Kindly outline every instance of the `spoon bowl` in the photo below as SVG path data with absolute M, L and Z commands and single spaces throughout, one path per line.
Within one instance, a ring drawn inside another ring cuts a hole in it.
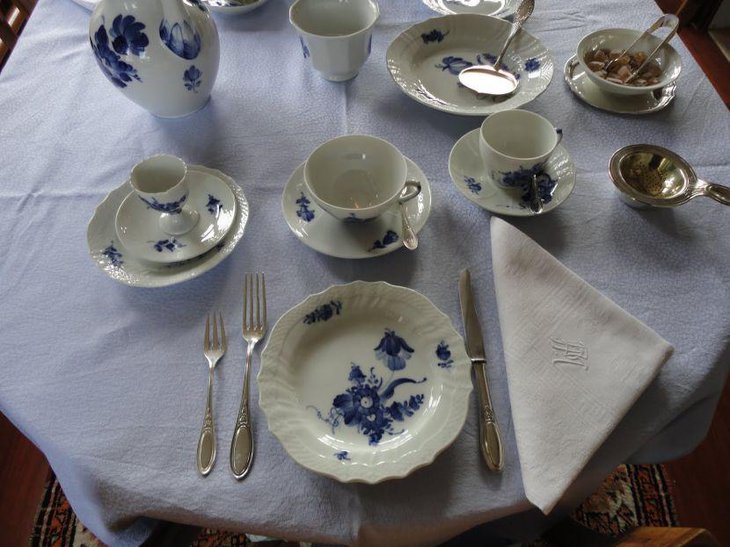
M 730 188 L 699 179 L 693 169 L 685 160 L 675 153 L 662 147 L 646 144 L 637 144 L 622 148 L 613 154 L 609 163 L 609 173 L 614 184 L 631 205 L 635 203 L 657 207 L 675 207 L 681 205 L 698 196 L 707 196 L 725 205 L 730 205 Z

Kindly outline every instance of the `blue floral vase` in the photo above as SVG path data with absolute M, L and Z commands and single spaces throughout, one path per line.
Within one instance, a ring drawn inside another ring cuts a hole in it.
M 157 116 L 171 118 L 186 116 L 203 107 L 209 99 L 218 71 L 220 51 L 218 32 L 214 21 L 207 8 L 198 0 L 103 0 L 98 3 L 91 16 L 89 29 L 90 43 L 100 69 L 109 81 L 131 100 Z

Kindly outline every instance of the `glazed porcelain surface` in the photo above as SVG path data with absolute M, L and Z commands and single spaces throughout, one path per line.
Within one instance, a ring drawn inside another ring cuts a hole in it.
M 161 229 L 158 220 L 159 213 L 153 209 L 134 192 L 128 195 L 121 204 L 116 216 L 115 226 L 117 235 L 122 245 L 137 259 L 163 263 L 172 263 L 191 259 L 209 251 L 222 240 L 234 224 L 237 206 L 235 194 L 229 185 L 220 177 L 208 176 L 197 171 L 189 173 L 188 180 L 189 194 L 186 200 L 187 205 L 197 212 L 198 220 L 193 229 L 181 235 L 170 235 Z
M 386 53 L 387 66 L 393 79 L 408 96 L 429 107 L 454 114 L 476 116 L 486 116 L 495 112 L 516 108 L 533 100 L 547 89 L 553 74 L 553 58 L 541 42 L 522 29 L 504 56 L 503 67 L 518 78 L 519 84 L 514 94 L 504 97 L 493 97 L 477 94 L 459 83 L 458 76 L 462 69 L 478 64 L 493 63 L 510 31 L 511 24 L 499 18 L 469 14 L 458 14 L 429 19 L 412 26 L 394 39 Z
M 108 80 L 128 98 L 156 116 L 170 118 L 186 116 L 203 107 L 209 99 L 218 71 L 220 49 L 217 28 L 207 8 L 198 0 L 101 0 L 93 10 L 89 24 L 89 32 L 91 47 L 101 70 Z
M 402 217 L 397 203 L 377 218 L 366 222 L 342 222 L 322 209 L 314 202 L 305 185 L 303 163 L 294 172 L 285 187 L 282 197 L 282 208 L 285 220 L 291 230 L 304 244 L 317 251 L 330 256 L 341 258 L 372 258 L 393 252 L 403 246 L 402 227 Z M 407 179 L 421 182 L 421 192 L 414 198 L 405 203 L 405 208 L 414 231 L 419 232 L 425 224 L 431 209 L 431 194 L 430 185 L 423 171 L 410 159 L 406 158 L 407 168 Z
M 666 108 L 675 99 L 677 86 L 676 81 L 660 89 L 637 95 L 618 95 L 605 92 L 586 76 L 585 70 L 578 61 L 577 56 L 573 56 L 567 62 L 564 68 L 564 78 L 570 90 L 580 99 L 593 107 L 613 113 L 633 115 L 649 114 Z
M 193 279 L 215 267 L 231 253 L 244 234 L 249 212 L 248 202 L 242 190 L 231 178 L 219 171 L 201 166 L 189 165 L 188 174 L 198 179 L 215 178 L 227 185 L 236 198 L 236 210 L 232 227 L 221 241 L 208 252 L 190 260 L 168 264 L 154 263 L 138 259 L 121 243 L 116 234 L 115 219 L 118 210 L 123 201 L 133 190 L 128 180 L 111 192 L 96 209 L 87 229 L 87 242 L 90 255 L 99 268 L 111 278 L 123 284 L 139 287 L 162 287 Z
M 614 28 L 615 29 L 602 29 L 589 34 L 582 39 L 577 46 L 576 59 L 588 78 L 597 86 L 605 92 L 620 95 L 640 95 L 664 88 L 674 82 L 679 76 L 682 66 L 681 58 L 678 52 L 669 44 L 664 44 L 653 57 L 657 62 L 662 71 L 658 84 L 641 87 L 619 84 L 605 80 L 589 69 L 585 61 L 585 57 L 588 52 L 598 49 L 622 50 L 634 42 L 643 32 L 638 30 Z M 652 35 L 646 37 L 632 49 L 633 54 L 640 51 L 648 55 L 663 41 L 659 37 Z
M 425 297 L 413 290 L 380 282 L 356 281 L 347 285 L 334 286 L 305 300 L 284 314 L 275 325 L 263 353 L 258 380 L 261 407 L 267 418 L 269 428 L 293 459 L 306 468 L 341 481 L 373 483 L 406 476 L 415 469 L 427 465 L 456 438 L 463 426 L 468 411 L 471 388 L 471 369 L 462 340 L 447 317 Z
M 444 15 L 455 14 L 473 14 L 488 15 L 506 19 L 511 18 L 515 13 L 519 4 L 519 0 L 423 0 L 424 4 L 435 11 Z
M 264 5 L 269 0 L 201 0 L 211 11 L 222 14 L 229 15 L 238 15 L 250 12 Z
M 525 176 L 515 188 L 510 189 L 499 187 L 485 173 L 479 151 L 479 129 L 475 129 L 460 138 L 452 149 L 449 158 L 449 173 L 456 188 L 468 199 L 486 210 L 506 216 L 536 216 L 529 206 L 530 200 L 529 188 L 530 178 Z M 538 186 L 543 205 L 542 215 L 556 208 L 569 197 L 575 187 L 575 167 L 567 151 L 562 145 L 558 145 L 545 167 L 538 174 Z

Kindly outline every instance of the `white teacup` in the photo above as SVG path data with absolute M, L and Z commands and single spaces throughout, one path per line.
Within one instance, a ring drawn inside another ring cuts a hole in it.
M 540 174 L 551 155 L 562 139 L 562 131 L 556 128 L 544 117 L 529 111 L 515 109 L 494 113 L 484 120 L 481 126 L 479 137 L 479 148 L 486 175 L 499 186 L 506 188 L 524 187 L 530 184 L 533 174 Z
M 405 158 L 396 147 L 383 139 L 366 135 L 346 135 L 328 141 L 318 147 L 308 158 L 304 167 L 304 183 L 311 197 L 320 207 L 343 222 L 363 222 L 376 218 L 400 201 L 404 202 L 413 198 L 420 192 L 420 183 L 407 180 L 407 164 Z M 400 196 L 407 185 L 410 189 L 405 195 Z
M 130 178 L 130 182 L 139 198 L 159 217 L 159 226 L 166 233 L 172 235 L 182 235 L 191 230 L 199 220 L 199 213 L 191 207 L 187 201 L 189 193 L 187 178 L 187 165 L 183 160 L 174 156 L 165 154 L 153 156 L 143 160 L 133 167 Z
M 332 81 L 346 81 L 355 77 L 370 54 L 373 28 L 379 16 L 378 4 L 372 0 L 298 0 L 290 7 L 289 16 L 290 22 L 299 33 L 304 57 L 310 58 L 315 69 L 326 79 Z

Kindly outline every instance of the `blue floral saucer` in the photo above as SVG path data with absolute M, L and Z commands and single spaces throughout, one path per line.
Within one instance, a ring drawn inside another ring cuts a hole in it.
M 415 469 L 427 465 L 457 437 L 465 422 L 472 387 L 469 360 L 465 353 L 463 341 L 447 317 L 424 296 L 410 289 L 379 282 L 356 281 L 347 285 L 333 286 L 321 293 L 313 295 L 284 314 L 274 327 L 262 355 L 258 381 L 260 397 L 259 404 L 267 418 L 269 428 L 294 460 L 309 469 L 344 482 L 354 481 L 372 483 L 405 476 Z
M 221 178 L 198 170 L 189 170 L 187 177 L 189 190 L 186 200 L 200 216 L 192 230 L 182 235 L 172 236 L 162 231 L 159 225 L 159 212 L 154 209 L 154 205 L 143 200 L 133 191 L 124 199 L 116 215 L 115 226 L 118 238 L 130 253 L 139 259 L 157 263 L 168 264 L 192 259 L 207 252 L 216 246 L 225 236 L 233 225 L 236 211 L 236 201 L 233 191 Z
M 292 231 L 304 244 L 321 253 L 334 257 L 355 259 L 370 258 L 390 253 L 402 247 L 402 217 L 397 205 L 372 221 L 357 223 L 349 223 L 338 220 L 315 204 L 307 192 L 303 176 L 304 162 L 294 172 L 285 187 L 282 197 L 282 208 L 285 220 Z M 430 185 L 424 173 L 414 162 L 407 158 L 407 179 L 420 181 L 422 189 L 420 194 L 405 204 L 409 220 L 414 230 L 418 233 L 425 225 L 431 209 L 431 192 Z
M 479 128 L 471 131 L 459 139 L 452 149 L 449 158 L 449 173 L 456 188 L 468 199 L 481 207 L 494 213 L 509 216 L 536 216 L 529 206 L 529 180 L 525 180 L 525 186 L 507 189 L 498 186 L 485 174 L 479 150 Z M 544 169 L 538 176 L 538 187 L 544 206 L 541 214 L 548 213 L 557 207 L 569 197 L 575 187 L 575 167 L 567 151 L 562 145 L 558 145 Z

